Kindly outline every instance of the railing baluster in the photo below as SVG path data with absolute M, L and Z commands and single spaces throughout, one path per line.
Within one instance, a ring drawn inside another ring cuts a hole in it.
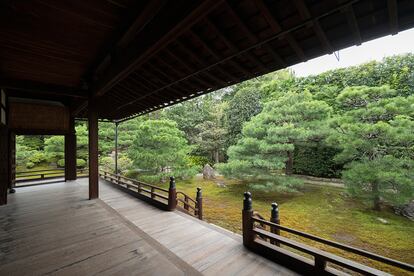
M 314 258 L 314 265 L 316 272 L 321 272 L 325 271 L 326 267 L 326 259 L 321 256 L 317 255 L 315 255 Z
M 184 204 L 184 209 L 187 211 L 189 211 L 189 207 L 188 206 L 189 204 L 187 195 L 185 195 L 184 198 L 185 203 Z

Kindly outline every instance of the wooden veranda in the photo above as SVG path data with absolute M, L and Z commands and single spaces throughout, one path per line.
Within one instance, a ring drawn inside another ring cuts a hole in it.
M 168 254 L 148 240 L 123 217 L 123 209 L 113 212 L 99 197 L 98 142 L 98 121 L 120 122 L 245 80 L 379 37 L 398 33 L 414 26 L 414 0 L 400 0 L 165 0 L 137 1 L 130 0 L 80 1 L 28 0 L 28 1 L 0 1 L 0 205 L 1 247 L 0 272 L 26 272 L 62 274 L 77 271 L 98 273 L 106 265 L 112 264 L 114 270 L 107 270 L 106 274 L 140 273 L 139 269 L 155 273 L 167 271 L 173 274 L 200 271 L 197 265 L 190 264 L 171 248 Z M 15 138 L 17 134 L 65 135 L 65 183 L 54 186 L 20 188 L 13 196 L 16 177 L 15 150 Z M 224 254 L 216 257 L 233 259 L 242 254 L 243 261 L 219 265 L 201 271 L 206 272 L 225 268 L 234 273 L 244 268 L 253 273 L 255 267 L 264 273 L 289 272 L 285 268 L 268 262 L 242 249 L 239 242 L 231 257 Z M 87 120 L 89 136 L 88 187 L 83 179 L 76 183 L 76 119 Z M 288 242 L 256 228 L 257 219 L 247 215 L 245 247 L 258 251 L 255 238 L 265 236 L 273 243 Z M 303 268 L 326 273 L 326 258 Z M 133 207 L 125 216 L 148 217 L 145 212 Z M 97 236 L 106 226 L 110 234 L 101 239 Z M 194 238 L 192 246 L 196 251 L 202 244 Z M 102 185 L 103 198 L 112 194 Z M 179 202 L 177 197 L 168 198 L 168 204 Z M 115 266 L 115 260 L 125 261 L 125 266 Z M 164 215 L 178 219 L 177 213 L 171 212 Z M 74 250 L 86 259 L 73 258 Z M 71 223 L 81 226 L 78 234 Z M 148 260 L 148 271 L 141 263 Z M 278 225 L 262 223 L 273 229 Z M 72 248 L 66 243 L 77 240 Z M 116 195 L 110 205 L 125 204 L 115 202 Z M 98 229 L 99 223 L 106 223 L 105 227 Z M 212 258 L 200 254 L 199 259 Z M 157 236 L 155 240 L 160 242 L 163 236 Z M 151 197 L 157 195 L 150 190 Z M 136 192 L 141 193 L 139 184 Z M 228 239 L 225 234 L 221 241 Z

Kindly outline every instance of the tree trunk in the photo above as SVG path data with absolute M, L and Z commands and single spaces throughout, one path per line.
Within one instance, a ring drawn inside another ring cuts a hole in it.
M 372 185 L 373 199 L 373 206 L 374 210 L 379 211 L 381 211 L 380 197 L 379 194 L 379 188 L 377 183 L 373 183 Z
M 219 164 L 219 151 L 217 148 L 214 152 L 214 157 L 216 165 L 218 162 Z
M 286 162 L 285 174 L 288 175 L 292 175 L 293 171 L 293 151 L 287 151 L 287 155 L 288 159 Z

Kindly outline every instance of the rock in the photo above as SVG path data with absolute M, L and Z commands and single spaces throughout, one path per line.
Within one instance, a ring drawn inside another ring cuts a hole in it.
M 208 164 L 206 164 L 203 169 L 203 179 L 215 179 L 215 172 L 213 168 Z
M 377 216 L 377 220 L 384 224 L 388 224 L 388 221 L 385 219 L 378 217 Z
M 219 182 L 216 183 L 218 187 L 223 188 L 227 187 L 226 186 L 224 182 L 219 181 Z
M 414 200 L 412 200 L 412 201 L 407 204 L 406 204 L 399 206 L 394 206 L 394 210 L 397 215 L 400 215 L 408 218 L 409 219 L 414 221 Z

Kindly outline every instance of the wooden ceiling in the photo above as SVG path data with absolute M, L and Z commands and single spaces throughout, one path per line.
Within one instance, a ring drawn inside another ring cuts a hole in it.
M 56 100 L 70 106 L 73 114 L 78 117 L 87 117 L 88 102 L 96 106 L 100 119 L 119 120 L 150 112 L 247 79 L 273 71 L 382 36 L 393 34 L 414 27 L 414 1 L 408 0 L 208 0 L 201 1 L 175 0 L 155 0 L 149 1 L 115 0 L 62 1 L 48 0 L 16 1 L 1 1 L 0 9 L 0 87 L 6 89 L 9 96 Z

